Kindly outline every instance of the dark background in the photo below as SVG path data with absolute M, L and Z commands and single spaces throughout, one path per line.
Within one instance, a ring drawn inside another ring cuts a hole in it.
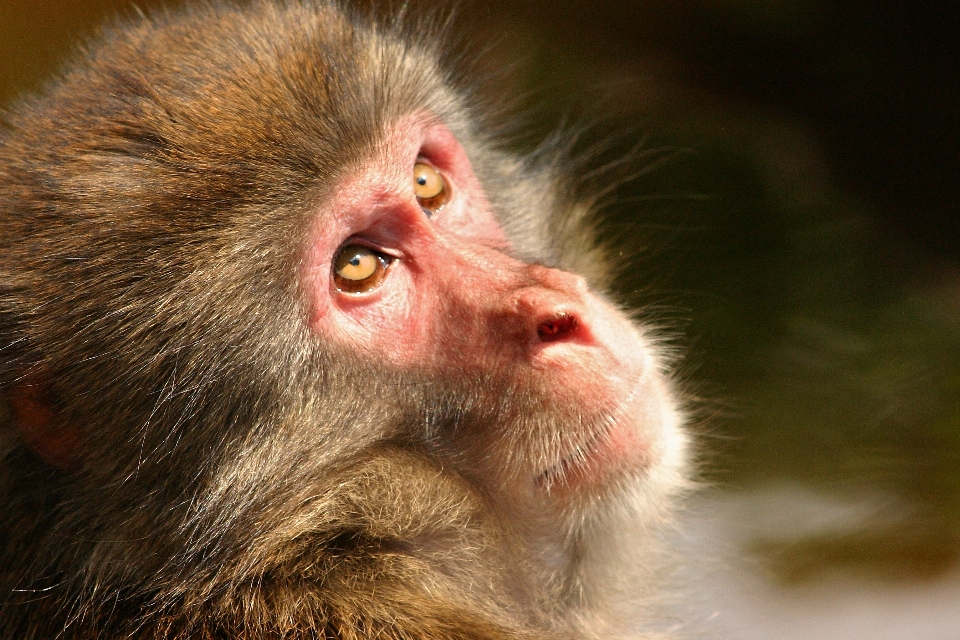
M 833 492 L 879 490 L 902 499 L 906 516 L 896 525 L 805 542 L 785 573 L 802 577 L 821 565 L 865 567 L 894 580 L 933 575 L 954 565 L 960 545 L 960 70 L 960 5 L 955 2 L 832 2 L 824 0 L 466 1 L 459 4 L 453 29 L 487 49 L 480 65 L 485 80 L 513 96 L 529 136 L 517 136 L 519 148 L 564 123 L 587 125 L 577 148 L 590 153 L 585 166 L 593 169 L 627 153 L 634 175 L 605 201 L 601 231 L 631 265 L 617 282 L 621 296 L 673 331 L 676 348 L 684 355 L 683 376 L 697 402 L 706 481 L 735 490 L 791 481 Z M 6 103 L 19 92 L 34 90 L 102 17 L 132 12 L 131 3 L 117 0 L 4 0 L 0 7 L 0 99 Z

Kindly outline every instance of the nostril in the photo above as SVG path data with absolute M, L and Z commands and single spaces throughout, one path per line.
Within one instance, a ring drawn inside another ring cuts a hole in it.
M 537 328 L 537 332 L 538 336 L 542 342 L 551 342 L 562 339 L 565 336 L 576 331 L 579 325 L 578 317 L 564 313 L 560 313 L 553 317 L 540 323 Z

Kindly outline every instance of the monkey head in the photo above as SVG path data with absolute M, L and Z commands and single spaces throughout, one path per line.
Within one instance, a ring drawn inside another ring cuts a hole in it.
M 324 0 L 210 4 L 110 26 L 59 79 L 12 109 L 0 137 L 0 369 L 4 394 L 2 488 L 16 514 L 4 528 L 0 629 L 17 637 L 374 637 L 503 637 L 577 628 L 599 597 L 590 577 L 591 547 L 617 546 L 618 530 L 656 529 L 686 485 L 687 446 L 677 401 L 657 343 L 595 285 L 604 269 L 581 204 L 570 202 L 549 153 L 520 157 L 499 147 L 479 101 L 445 64 L 433 28 L 371 20 Z

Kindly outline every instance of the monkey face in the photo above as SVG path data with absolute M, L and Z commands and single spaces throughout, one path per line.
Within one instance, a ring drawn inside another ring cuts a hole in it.
M 416 400 L 423 409 L 410 429 L 424 431 L 427 423 L 447 425 L 434 435 L 431 444 L 498 493 L 522 502 L 570 502 L 630 482 L 638 482 L 673 456 L 679 460 L 676 412 L 650 346 L 620 311 L 594 293 L 580 276 L 518 258 L 471 166 L 467 153 L 444 123 L 422 113 L 402 119 L 387 130 L 371 156 L 343 170 L 334 193 L 321 203 L 305 249 L 301 276 L 308 301 L 310 327 L 321 342 L 332 343 L 406 376 L 429 380 L 423 386 L 436 390 L 431 401 Z M 450 417 L 428 416 L 427 409 Z

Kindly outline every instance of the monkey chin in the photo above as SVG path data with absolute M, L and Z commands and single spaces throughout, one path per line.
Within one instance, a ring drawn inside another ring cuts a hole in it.
M 535 482 L 539 489 L 557 497 L 601 488 L 610 482 L 616 474 L 647 467 L 654 462 L 649 458 L 651 449 L 649 445 L 641 440 L 630 426 L 616 423 L 591 438 L 559 462 L 539 474 Z
M 588 501 L 593 502 L 599 497 L 614 493 L 635 493 L 636 485 L 662 481 L 661 475 L 674 476 L 674 480 L 667 485 L 682 483 L 684 462 L 686 458 L 687 441 L 680 427 L 681 420 L 661 380 L 640 379 L 617 411 L 611 413 L 596 432 L 559 461 L 538 474 L 534 483 L 540 492 L 561 503 Z M 659 478 L 650 478 L 655 473 Z

